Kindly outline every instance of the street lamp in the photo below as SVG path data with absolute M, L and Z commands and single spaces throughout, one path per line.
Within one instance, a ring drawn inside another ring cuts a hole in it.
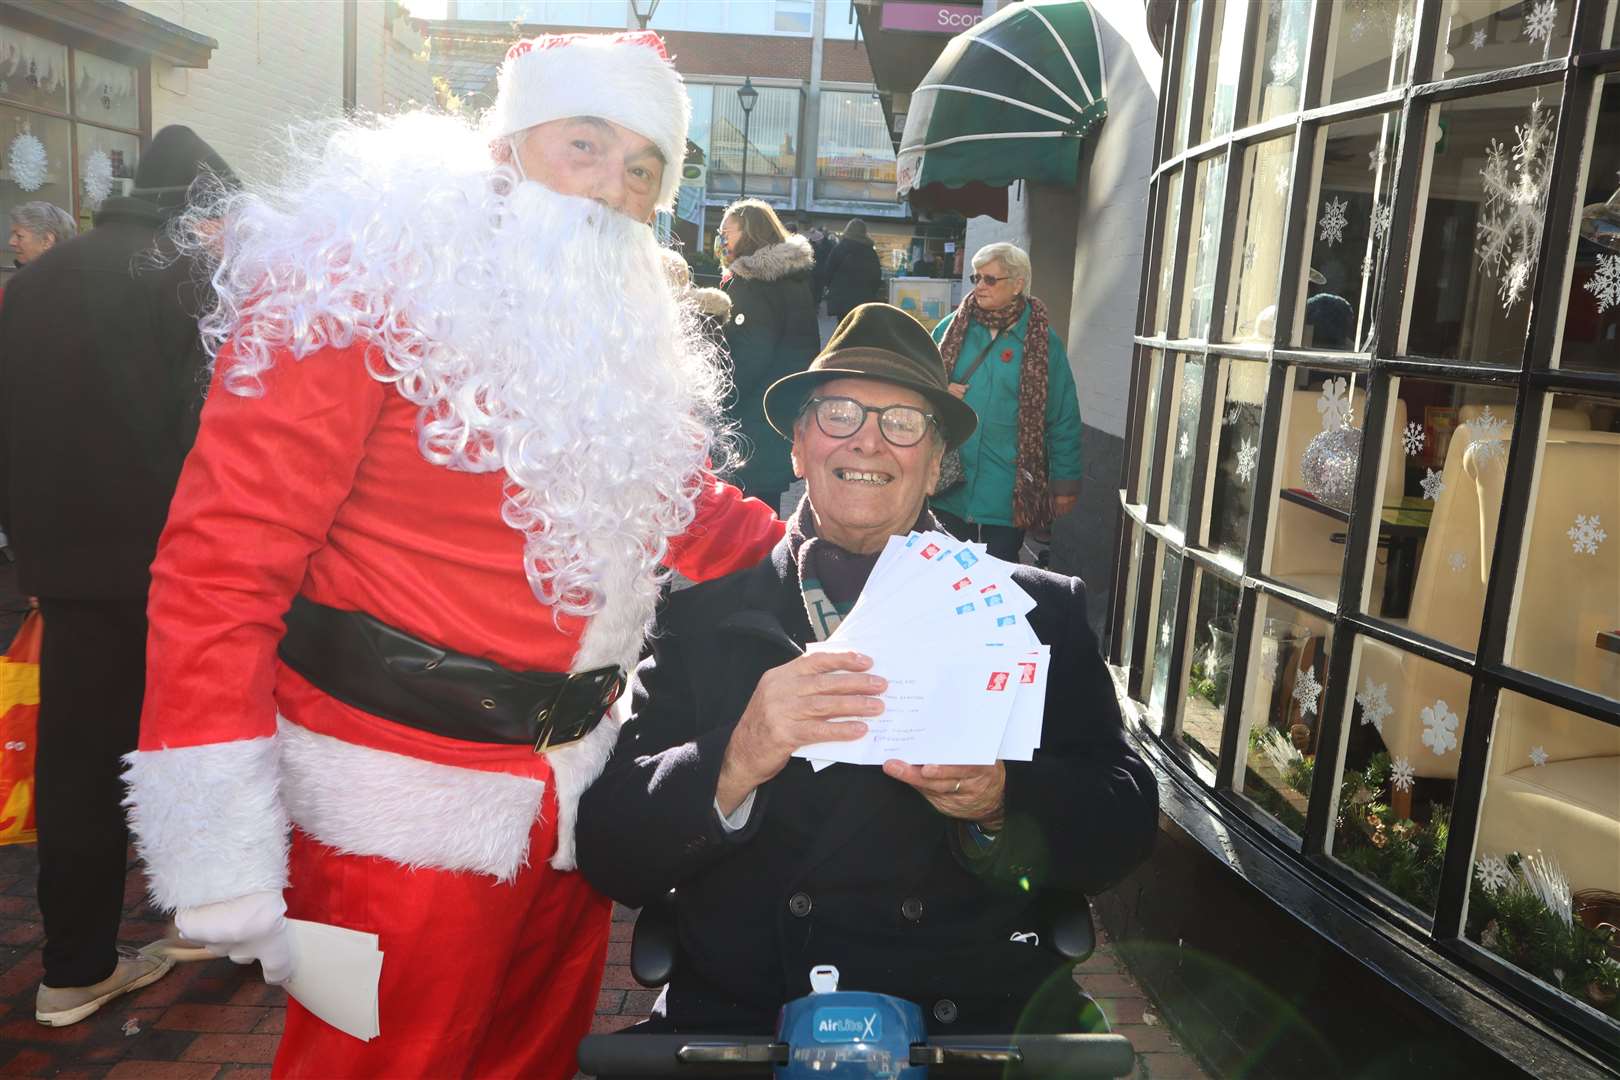
M 660 0 L 630 0 L 630 6 L 641 30 L 645 31 L 659 4 Z
M 746 198 L 747 164 L 747 156 L 749 145 L 749 132 L 751 113 L 758 101 L 759 93 L 753 86 L 750 77 L 745 77 L 745 83 L 737 90 L 737 97 L 744 114 L 744 121 L 742 155 L 742 165 L 740 185 L 740 197 Z

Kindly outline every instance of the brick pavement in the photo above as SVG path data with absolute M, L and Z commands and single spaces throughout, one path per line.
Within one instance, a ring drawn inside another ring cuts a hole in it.
M 157 984 L 119 999 L 78 1025 L 53 1030 L 33 1021 L 33 998 L 41 970 L 42 927 L 35 897 L 36 863 L 33 846 L 0 847 L 0 1075 L 123 1080 L 257 1080 L 266 1077 L 285 1018 L 285 993 L 262 984 L 256 966 L 240 966 L 224 961 L 182 964 Z M 1134 1080 L 1202 1080 L 1206 1075 L 1178 1044 L 1104 939 L 1095 955 L 1079 969 L 1079 980 L 1099 1001 L 1115 1030 L 1130 1037 L 1139 1054 Z M 592 1031 L 615 1031 L 645 1017 L 658 993 L 636 985 L 628 966 L 632 912 L 616 906 L 604 978 Z M 126 885 L 123 941 L 138 944 L 162 937 L 167 923 L 143 903 L 144 879 L 133 862 Z

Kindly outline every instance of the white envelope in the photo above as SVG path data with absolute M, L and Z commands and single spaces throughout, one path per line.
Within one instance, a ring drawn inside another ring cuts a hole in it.
M 295 964 L 293 976 L 286 986 L 287 992 L 314 1015 L 341 1031 L 365 1042 L 379 1035 L 378 990 L 383 959 L 377 935 L 304 920 L 287 919 Z

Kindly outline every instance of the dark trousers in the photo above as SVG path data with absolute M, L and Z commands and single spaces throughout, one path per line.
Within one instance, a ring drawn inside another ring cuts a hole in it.
M 1009 526 L 970 523 L 954 515 L 935 507 L 931 511 L 948 532 L 960 540 L 984 543 L 991 556 L 1013 563 L 1019 562 L 1025 533 L 1025 529 Z
M 44 983 L 54 987 L 86 986 L 110 976 L 117 963 L 116 944 L 123 906 L 128 834 L 123 808 L 122 756 L 136 749 L 144 688 L 146 625 L 144 598 L 93 600 L 40 598 L 44 627 L 42 647 L 40 709 L 36 751 L 36 810 L 39 862 L 38 898 L 45 928 Z

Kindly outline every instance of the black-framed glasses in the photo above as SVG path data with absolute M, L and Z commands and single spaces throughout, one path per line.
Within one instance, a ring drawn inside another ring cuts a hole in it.
M 819 428 L 827 437 L 841 439 L 851 437 L 861 429 L 868 414 L 877 414 L 879 432 L 892 445 L 903 448 L 916 445 L 927 434 L 930 422 L 937 422 L 933 414 L 909 405 L 868 406 L 852 398 L 835 396 L 831 397 L 813 397 L 805 403 L 804 409 L 812 412 Z
M 1011 275 L 996 276 L 996 275 L 974 273 L 970 275 L 969 279 L 972 284 L 977 285 L 982 283 L 992 287 L 1003 281 L 1009 280 Z

